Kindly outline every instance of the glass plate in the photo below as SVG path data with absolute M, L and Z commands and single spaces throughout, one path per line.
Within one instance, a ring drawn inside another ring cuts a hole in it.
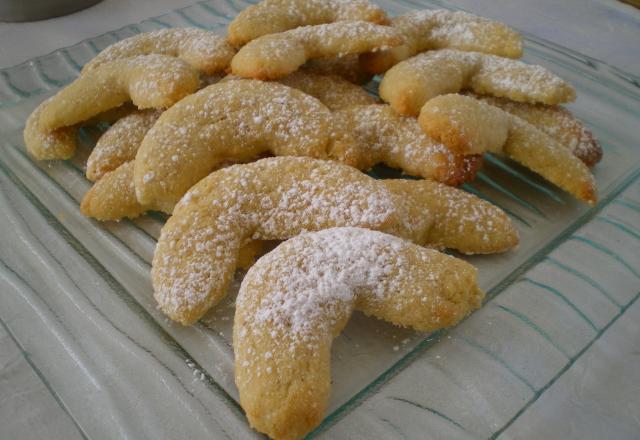
M 332 395 L 326 420 L 311 436 L 373 438 L 442 436 L 447 437 L 496 437 L 508 429 L 542 393 L 636 300 L 640 263 L 637 250 L 640 219 L 640 186 L 637 181 L 640 161 L 637 133 L 640 91 L 638 78 L 565 48 L 531 36 L 526 39 L 525 61 L 544 65 L 576 86 L 579 100 L 568 107 L 594 131 L 605 151 L 604 161 L 594 169 L 602 201 L 591 210 L 512 162 L 490 156 L 477 180 L 464 188 L 498 204 L 511 215 L 522 236 L 519 249 L 502 256 L 465 257 L 479 268 L 481 286 L 489 292 L 486 306 L 452 330 L 424 336 L 356 314 L 334 344 Z M 149 264 L 164 216 L 153 214 L 136 220 L 99 224 L 80 215 L 77 204 L 90 184 L 84 177 L 84 163 L 100 131 L 95 128 L 81 129 L 79 151 L 71 161 L 38 163 L 26 156 L 21 133 L 27 115 L 43 100 L 77 76 L 81 66 L 107 45 L 137 33 L 166 27 L 193 26 L 223 32 L 227 21 L 250 3 L 233 0 L 214 0 L 200 3 L 114 31 L 0 72 L 0 165 L 2 229 L 0 233 L 0 319 L 41 379 L 86 438 L 152 438 L 246 438 L 256 435 L 250 430 L 238 405 L 233 376 L 233 355 L 230 342 L 234 295 L 195 326 L 187 328 L 171 323 L 156 309 L 149 277 Z M 448 7 L 441 2 L 381 1 L 392 15 L 424 7 Z

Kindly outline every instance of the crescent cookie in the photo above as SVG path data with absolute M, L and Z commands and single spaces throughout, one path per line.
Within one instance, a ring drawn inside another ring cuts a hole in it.
M 557 104 L 575 100 L 575 90 L 563 80 L 541 66 L 526 64 L 516 60 L 490 55 L 447 49 L 422 53 L 404 61 L 389 69 L 380 84 L 379 93 L 381 98 L 392 106 L 398 113 L 408 115 L 417 115 L 424 104 L 430 99 L 436 96 L 468 89 L 481 94 L 488 94 L 523 102 L 551 104 Z
M 28 151 L 36 160 L 65 160 L 70 158 L 74 155 L 76 147 L 76 138 L 78 129 L 78 125 L 64 127 L 54 130 L 44 130 L 39 127 L 39 120 L 41 111 L 53 97 L 50 97 L 39 105 L 30 115 L 26 120 L 24 132 L 23 131 L 24 141 Z M 129 114 L 134 111 L 134 107 L 125 103 L 124 105 L 111 109 L 83 122 L 87 124 L 91 124 L 101 122 L 111 123 L 116 120 Z
M 228 27 L 228 39 L 234 46 L 241 46 L 263 35 L 278 33 L 302 26 L 315 25 L 340 21 L 352 21 L 357 20 L 383 24 L 387 22 L 386 14 L 381 8 L 365 0 L 263 0 L 257 4 L 247 7 L 236 16 L 230 23 Z
M 578 199 L 592 205 L 597 201 L 597 193 L 594 179 L 588 167 L 567 148 L 562 146 L 552 138 L 526 121 L 499 108 L 467 96 L 451 94 L 436 97 L 426 103 L 420 114 L 419 123 L 427 134 L 462 154 L 479 154 L 485 151 L 505 154 L 571 194 Z
M 137 151 L 144 137 L 160 116 L 161 111 L 153 110 L 134 111 L 118 120 L 101 135 L 87 160 L 86 178 L 95 182 L 108 172 L 114 170 L 124 163 L 134 160 Z
M 464 261 L 383 233 L 356 228 L 335 228 L 317 232 L 307 233 L 288 240 L 260 259 L 246 274 L 237 297 L 233 337 L 235 360 L 235 380 L 239 390 L 240 402 L 252 427 L 274 439 L 300 439 L 318 425 L 324 416 L 331 388 L 330 362 L 332 341 L 346 325 L 353 311 L 358 310 L 402 327 L 410 327 L 419 331 L 430 331 L 454 325 L 481 305 L 484 294 L 477 284 L 476 269 Z
M 105 63 L 119 59 L 135 57 L 141 55 L 157 54 L 177 57 L 185 61 L 193 68 L 205 74 L 209 75 L 222 71 L 228 67 L 231 60 L 235 54 L 235 50 L 225 38 L 209 31 L 193 28 L 176 28 L 158 30 L 144 33 L 130 37 L 109 46 L 103 50 L 83 67 L 82 75 Z
M 198 74 L 183 61 L 176 58 L 159 55 L 147 55 L 108 62 L 79 77 L 51 98 L 45 101 L 34 111 L 25 127 L 24 138 L 28 151 L 36 158 L 45 156 L 49 159 L 65 159 L 73 155 L 75 144 L 57 143 L 63 147 L 51 148 L 51 144 L 41 144 L 41 140 L 47 140 L 50 133 L 65 127 L 70 127 L 123 104 L 130 100 L 139 108 L 163 108 L 169 106 L 197 89 L 199 83 Z M 57 155 L 51 151 L 58 151 Z
M 425 134 L 415 118 L 397 115 L 388 105 L 375 104 L 349 107 L 336 112 L 336 122 L 342 131 L 350 133 L 356 141 L 357 161 L 351 165 L 366 171 L 379 163 L 383 163 L 393 168 L 398 168 L 409 175 L 432 179 L 452 185 L 457 185 L 473 179 L 481 161 L 477 158 L 460 154 L 437 142 Z
M 42 110 L 53 98 L 53 96 L 44 101 L 30 114 L 26 121 L 23 133 L 24 142 L 28 152 L 37 160 L 51 160 L 60 159 L 65 160 L 70 158 L 74 155 L 76 148 L 76 143 L 77 127 L 73 126 L 69 127 L 63 127 L 53 130 L 44 130 L 40 128 L 39 123 Z
M 593 166 L 601 160 L 603 153 L 601 146 L 590 130 L 567 109 L 558 105 L 533 104 L 517 102 L 502 98 L 498 98 L 485 95 L 470 95 L 476 98 L 502 109 L 530 123 L 554 139 L 559 143 L 572 151 L 574 155 L 584 162 L 589 167 Z
M 277 155 L 290 155 L 326 158 L 330 153 L 338 158 L 342 157 L 343 142 L 332 132 L 333 115 L 329 109 L 316 99 L 297 90 L 277 83 L 248 80 L 235 80 L 212 85 L 184 99 L 163 113 L 144 139 L 135 159 L 134 175 L 137 198 L 140 203 L 170 213 L 176 203 L 190 187 L 226 161 L 240 162 L 255 158 L 267 152 Z
M 260 79 L 277 79 L 292 73 L 310 59 L 375 51 L 396 46 L 403 43 L 403 38 L 399 32 L 392 28 L 362 21 L 342 21 L 334 23 L 300 27 L 282 33 L 265 35 L 250 42 L 239 50 L 231 62 L 231 72 L 244 77 Z
M 413 11 L 392 19 L 391 26 L 400 31 L 405 39 L 405 43 L 397 47 L 375 53 L 370 53 L 362 55 L 362 63 L 366 70 L 373 73 L 383 73 L 394 65 L 418 53 L 430 50 L 448 48 L 469 51 L 486 53 L 511 58 L 518 58 L 522 56 L 522 45 L 521 36 L 515 31 L 503 23 L 460 11 L 436 10 Z
M 152 266 L 152 280 L 156 299 L 162 311 L 172 319 L 186 325 L 193 323 L 225 296 L 228 284 L 237 266 L 238 250 L 251 240 L 282 240 L 306 231 L 325 229 L 336 226 L 354 226 L 387 231 L 396 231 L 401 223 L 394 197 L 383 186 L 354 168 L 334 162 L 306 158 L 274 157 L 243 165 L 236 165 L 216 171 L 196 184 L 184 196 L 163 228 L 155 250 Z

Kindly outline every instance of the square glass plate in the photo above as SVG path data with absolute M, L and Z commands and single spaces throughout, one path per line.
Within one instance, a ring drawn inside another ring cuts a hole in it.
M 522 236 L 519 249 L 500 256 L 465 257 L 479 268 L 481 286 L 488 291 L 488 304 L 453 330 L 429 335 L 417 334 L 356 314 L 334 344 L 332 365 L 333 387 L 327 418 L 311 436 L 374 438 L 425 436 L 425 430 L 456 437 L 497 436 L 510 426 L 526 409 L 637 297 L 640 194 L 636 180 L 639 173 L 638 118 L 640 111 L 640 79 L 598 61 L 534 37 L 526 37 L 524 61 L 544 65 L 574 85 L 579 99 L 569 108 L 593 130 L 605 150 L 603 162 L 594 169 L 600 193 L 599 205 L 589 210 L 533 174 L 509 161 L 490 156 L 475 182 L 464 187 L 502 207 L 511 215 Z M 99 224 L 80 215 L 77 204 L 91 184 L 84 177 L 84 163 L 100 131 L 96 128 L 81 129 L 78 154 L 70 161 L 38 163 L 27 157 L 21 137 L 25 118 L 40 102 L 76 77 L 82 65 L 109 44 L 137 33 L 166 27 L 193 26 L 223 32 L 227 21 L 250 3 L 234 0 L 216 0 L 203 2 L 96 37 L 0 72 L 0 216 L 2 220 L 0 234 L 0 320 L 22 349 L 27 360 L 86 438 L 219 438 L 245 438 L 253 436 L 236 401 L 231 341 L 234 295 L 197 325 L 186 328 L 168 321 L 156 308 L 149 277 L 149 264 L 164 217 L 155 213 L 136 220 Z M 427 7 L 448 7 L 436 1 L 387 0 L 379 2 L 392 15 Z M 605 263 L 617 268 L 594 275 Z

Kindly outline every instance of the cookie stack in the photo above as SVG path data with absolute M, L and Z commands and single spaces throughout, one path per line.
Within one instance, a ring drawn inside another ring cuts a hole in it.
M 172 214 L 164 226 L 155 251 L 151 275 L 158 305 L 169 318 L 190 326 L 221 301 L 237 268 L 248 268 L 237 301 L 234 335 L 236 378 L 241 403 L 253 428 L 277 439 L 299 439 L 320 423 L 330 394 L 330 344 L 355 310 L 424 332 L 452 325 L 480 306 L 484 294 L 477 286 L 475 269 L 463 260 L 438 252 L 446 248 L 467 254 L 506 252 L 518 244 L 518 234 L 508 216 L 497 207 L 454 186 L 473 180 L 486 152 L 507 155 L 588 204 L 597 202 L 596 188 L 590 169 L 603 154 L 592 134 L 561 105 L 576 98 L 572 87 L 546 69 L 515 60 L 522 55 L 521 36 L 504 24 L 465 13 L 442 10 L 417 11 L 389 19 L 383 10 L 365 0 L 265 0 L 242 11 L 229 25 L 227 38 L 197 29 L 165 29 L 128 38 L 105 49 L 84 67 L 79 78 L 41 105 L 27 119 L 23 138 L 30 154 L 38 160 L 67 159 L 74 155 L 76 131 L 83 125 L 107 122 L 110 126 L 97 143 L 87 162 L 87 178 L 95 183 L 79 205 L 83 214 L 101 220 L 132 218 L 153 210 Z M 419 179 L 377 180 L 362 172 L 382 163 Z M 380 74 L 379 102 L 361 86 Z M 285 241 L 260 259 L 264 240 Z

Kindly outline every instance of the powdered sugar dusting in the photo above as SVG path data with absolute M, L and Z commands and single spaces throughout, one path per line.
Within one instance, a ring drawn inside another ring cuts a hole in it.
M 422 95 L 428 100 L 436 93 L 450 93 L 471 88 L 474 92 L 509 98 L 513 100 L 527 102 L 540 102 L 552 104 L 569 101 L 575 97 L 575 93 L 571 86 L 548 70 L 541 66 L 526 64 L 516 60 L 497 56 L 449 49 L 425 52 L 415 56 L 393 67 L 384 78 L 383 83 L 399 83 L 408 74 L 424 80 Z M 404 94 L 408 96 L 417 93 L 408 85 L 404 88 L 400 83 L 391 93 L 398 95 Z M 386 100 L 391 100 L 392 96 L 385 96 Z
M 409 242 L 386 234 L 357 228 L 337 228 L 299 236 L 281 245 L 279 249 L 266 255 L 252 268 L 243 281 L 237 301 L 238 308 L 247 307 L 252 302 L 250 285 L 266 279 L 269 291 L 263 293 L 261 302 L 256 310 L 249 328 L 266 326 L 278 332 L 293 335 L 295 341 L 311 343 L 314 334 L 325 332 L 353 308 L 357 292 L 367 292 L 369 301 L 386 299 L 389 294 L 399 289 L 399 280 L 402 276 L 397 269 L 407 264 L 400 250 Z
M 519 56 L 522 50 L 520 35 L 503 23 L 463 12 L 437 9 L 429 10 L 413 11 L 392 19 L 392 26 L 402 31 L 407 41 L 406 45 L 410 55 L 427 50 L 446 48 L 492 53 L 504 56 Z

